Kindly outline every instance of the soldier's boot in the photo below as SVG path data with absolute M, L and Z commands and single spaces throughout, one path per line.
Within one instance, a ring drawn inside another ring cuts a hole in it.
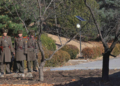
M 5 66 L 6 65 L 2 62 L 0 66 L 0 69 L 1 75 L 4 75 Z
M 28 72 L 31 72 L 31 61 L 28 61 L 27 64 Z
M 33 62 L 33 71 L 37 72 L 36 66 L 37 68 L 37 63 L 35 59 Z
M 20 66 L 20 62 L 18 60 L 16 63 L 17 67 L 15 72 L 18 73 L 19 73 Z
M 4 73 L 2 72 L 1 71 L 0 77 L 4 77 Z

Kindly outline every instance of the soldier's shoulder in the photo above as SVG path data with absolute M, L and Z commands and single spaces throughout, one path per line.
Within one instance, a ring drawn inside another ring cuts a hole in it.
M 0 36 L 0 39 L 2 39 L 2 36 Z
M 37 37 L 34 37 L 35 41 L 37 41 Z
M 15 37 L 15 39 L 16 41 L 18 37 Z
M 28 39 L 28 37 L 26 36 L 22 38 L 24 39 L 23 40 L 27 41 Z
M 9 38 L 11 38 L 11 36 L 6 36 Z

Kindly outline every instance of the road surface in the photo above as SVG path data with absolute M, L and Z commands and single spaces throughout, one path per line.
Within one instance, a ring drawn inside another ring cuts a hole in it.
M 83 69 L 81 70 L 94 69 L 102 69 L 102 60 L 98 60 L 100 61 L 95 61 L 91 62 L 83 63 L 75 65 L 69 66 L 57 67 L 49 69 L 52 71 L 58 71 L 71 70 L 79 70 Z M 120 56 L 116 58 L 111 58 L 109 64 L 109 68 L 112 69 L 120 69 Z

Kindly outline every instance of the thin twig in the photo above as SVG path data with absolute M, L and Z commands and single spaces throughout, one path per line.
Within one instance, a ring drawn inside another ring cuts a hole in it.
M 15 8 L 15 12 L 16 10 L 17 15 L 24 25 L 27 33 L 29 32 L 27 28 L 25 23 L 20 16 L 14 3 L 13 4 Z

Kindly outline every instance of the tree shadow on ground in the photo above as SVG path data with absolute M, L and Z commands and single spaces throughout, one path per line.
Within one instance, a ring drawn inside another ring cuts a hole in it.
M 86 79 L 83 75 L 83 77 L 80 76 L 79 78 L 80 78 L 78 81 L 74 80 L 70 82 L 62 83 L 63 84 L 53 85 L 56 86 L 120 86 L 120 72 L 115 72 L 117 73 L 114 73 L 110 75 L 109 74 L 110 80 L 109 82 L 103 82 L 100 75 L 100 77 L 94 77 L 96 76 L 92 77 L 88 77 Z

